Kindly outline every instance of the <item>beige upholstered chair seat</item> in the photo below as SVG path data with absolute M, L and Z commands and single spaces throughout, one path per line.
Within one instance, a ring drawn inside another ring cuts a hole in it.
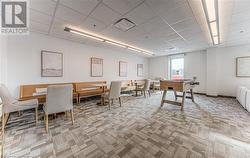
M 20 101 L 16 101 L 9 105 L 12 105 L 10 106 L 4 106 L 4 111 L 5 113 L 9 113 L 19 111 L 31 109 L 37 108 L 38 106 L 38 100 L 36 99 L 30 99 L 32 100 Z

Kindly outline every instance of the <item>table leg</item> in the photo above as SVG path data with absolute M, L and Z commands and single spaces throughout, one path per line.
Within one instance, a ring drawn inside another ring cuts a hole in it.
M 186 92 L 184 90 L 183 94 L 181 106 L 181 112 L 183 109 L 184 105 L 186 96 Z
M 136 83 L 136 98 L 138 95 L 138 85 Z
M 177 93 L 174 89 L 175 101 L 177 101 Z
M 105 103 L 104 97 L 101 96 L 101 105 L 104 105 Z M 104 95 L 105 92 L 105 87 L 103 85 L 102 89 L 103 87 L 102 91 Z
M 161 103 L 161 108 L 163 106 L 164 102 L 166 96 L 167 90 L 164 90 Z
M 194 102 L 194 98 L 193 89 L 190 89 L 192 102 Z

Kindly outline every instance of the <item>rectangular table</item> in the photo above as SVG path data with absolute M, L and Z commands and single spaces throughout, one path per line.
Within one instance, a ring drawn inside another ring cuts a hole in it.
M 185 79 L 181 80 L 166 80 L 160 81 L 160 86 L 161 90 L 165 90 L 164 91 L 162 98 L 161 105 L 162 107 L 164 103 L 167 103 L 179 106 L 181 106 L 181 110 L 183 110 L 184 105 L 185 101 L 186 98 L 191 99 L 194 103 L 194 98 L 193 89 L 195 86 L 199 84 L 199 82 L 196 82 L 190 79 Z M 171 100 L 169 100 L 165 99 L 166 95 L 168 90 L 173 90 L 175 97 L 175 101 Z M 191 96 L 186 96 L 186 92 L 189 91 L 190 91 Z M 182 98 L 181 102 L 179 102 L 178 103 L 177 98 L 180 97 Z M 177 92 L 182 92 L 183 95 L 178 95 Z

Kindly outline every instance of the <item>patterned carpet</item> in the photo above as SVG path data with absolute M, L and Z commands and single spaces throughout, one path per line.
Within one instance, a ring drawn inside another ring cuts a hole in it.
M 227 98 L 213 98 L 200 95 L 195 95 L 195 99 L 196 103 L 192 103 L 191 100 L 187 100 L 183 112 L 180 111 L 180 107 L 167 104 L 160 108 L 161 93 L 153 94 L 150 98 L 136 97 L 124 97 L 122 100 L 122 108 L 116 101 L 109 111 L 107 106 L 99 106 L 95 104 L 100 100 L 86 100 L 82 102 L 80 106 L 75 106 L 74 110 L 75 116 L 75 124 L 71 125 L 70 116 L 60 115 L 55 118 L 51 117 L 49 123 L 49 134 L 45 133 L 42 115 L 40 112 L 40 120 L 38 126 L 35 126 L 33 111 L 25 111 L 19 119 L 13 114 L 11 118 L 6 130 L 5 147 L 5 157 L 20 157 L 24 158 L 37 157 L 52 157 L 101 158 L 105 157 L 112 158 L 148 158 L 198 158 L 202 157 L 213 158 L 250 158 L 250 115 L 239 105 L 235 99 Z M 172 94 L 168 94 L 167 98 L 173 98 Z

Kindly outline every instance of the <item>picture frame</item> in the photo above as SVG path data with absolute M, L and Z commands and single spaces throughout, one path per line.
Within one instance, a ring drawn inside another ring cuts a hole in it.
M 63 53 L 50 51 L 44 50 L 42 50 L 41 53 L 41 77 L 62 77 L 63 75 Z
M 103 59 L 101 58 L 92 57 L 91 60 L 91 77 L 103 77 Z
M 127 68 L 128 70 L 127 65 L 128 67 L 127 62 L 123 61 L 119 61 L 119 76 L 122 77 L 127 77 L 127 72 L 128 74 L 127 70 Z
M 244 56 L 242 57 L 237 57 L 236 60 L 236 77 L 245 77 L 249 78 L 248 77 L 250 78 L 250 56 Z
M 137 76 L 139 77 L 143 77 L 143 64 L 137 64 Z

